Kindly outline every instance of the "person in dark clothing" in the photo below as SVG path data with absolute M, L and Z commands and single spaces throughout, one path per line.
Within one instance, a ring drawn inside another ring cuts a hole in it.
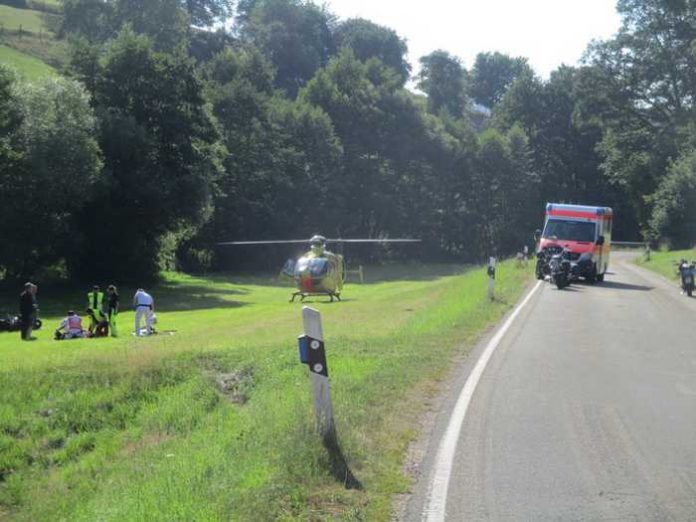
M 108 288 L 107 315 L 110 328 L 111 337 L 117 337 L 118 335 L 116 325 L 120 302 L 119 294 L 115 285 L 110 285 Z
M 35 295 L 34 286 L 31 282 L 27 282 L 24 286 L 24 290 L 20 296 L 20 302 L 19 306 L 20 310 L 21 332 L 21 340 L 29 340 L 33 339 L 31 336 L 32 328 L 37 304 Z

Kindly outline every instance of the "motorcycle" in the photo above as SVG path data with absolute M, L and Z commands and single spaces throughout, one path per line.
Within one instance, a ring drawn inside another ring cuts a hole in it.
M 679 264 L 678 270 L 681 280 L 681 286 L 682 290 L 687 296 L 691 297 L 694 291 L 695 287 L 696 269 L 696 265 L 693 261 L 689 262 L 684 259 Z
M 0 318 L 0 332 L 15 332 L 21 330 L 21 319 L 19 316 L 6 314 Z M 39 318 L 35 316 L 34 319 L 33 330 L 39 330 L 42 326 L 42 322 Z
M 551 282 L 556 285 L 558 289 L 563 289 L 571 284 L 572 276 L 572 268 L 568 249 L 558 246 L 551 246 L 541 250 L 537 254 L 537 264 L 536 273 L 538 279 L 544 279 L 548 276 Z

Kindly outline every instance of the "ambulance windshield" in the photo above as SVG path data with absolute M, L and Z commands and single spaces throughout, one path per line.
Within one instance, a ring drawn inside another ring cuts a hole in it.
M 594 242 L 596 225 L 594 222 L 588 222 L 567 220 L 549 219 L 544 230 L 543 237 L 547 239 L 553 239 L 586 242 Z

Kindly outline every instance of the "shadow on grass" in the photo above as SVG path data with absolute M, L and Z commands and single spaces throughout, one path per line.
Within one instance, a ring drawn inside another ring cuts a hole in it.
M 387 263 L 376 265 L 363 265 L 364 285 L 386 282 L 403 281 L 430 281 L 446 276 L 459 275 L 470 269 L 476 268 L 472 265 L 456 264 Z M 249 285 L 283 287 L 291 288 L 295 286 L 292 279 L 281 279 L 278 272 L 254 274 L 243 273 L 218 272 L 218 273 L 195 276 L 209 281 L 240 285 Z M 349 262 L 347 266 L 348 273 L 346 283 L 357 285 L 361 284 L 355 271 L 358 269 L 358 265 Z
M 444 277 L 458 275 L 475 267 L 470 265 L 456 264 L 417 264 L 395 264 L 373 265 L 363 266 L 364 278 L 364 284 L 368 285 L 385 282 L 406 281 L 430 281 Z M 360 284 L 353 275 L 349 273 L 348 282 L 355 284 Z M 353 266 L 349 266 L 348 271 L 353 270 L 358 267 Z
M 355 476 L 350 468 L 340 447 L 335 430 L 332 430 L 323 437 L 323 444 L 327 451 L 330 460 L 331 474 L 336 480 L 342 483 L 346 489 L 363 490 L 362 484 Z
M 216 287 L 213 283 L 209 286 L 174 282 L 167 282 L 146 289 L 152 294 L 155 301 L 156 311 L 169 312 L 203 310 L 219 308 L 225 309 L 238 308 L 249 304 L 235 299 L 236 296 L 249 294 L 248 290 Z M 81 288 L 85 285 L 58 285 L 52 286 L 40 286 L 38 297 L 40 316 L 64 316 L 68 310 L 74 310 L 80 314 L 87 308 L 87 294 L 89 287 Z M 15 290 L 0 293 L 0 311 L 6 311 L 13 314 L 18 313 L 19 291 Z M 136 289 L 128 286 L 119 288 L 121 311 L 129 311 L 132 307 L 132 298 Z
M 169 282 L 155 288 L 152 292 L 155 299 L 156 309 L 167 312 L 227 308 L 238 308 L 248 304 L 234 299 L 234 296 L 245 295 L 249 292 L 241 289 L 218 288 L 212 286 L 181 284 L 174 282 Z

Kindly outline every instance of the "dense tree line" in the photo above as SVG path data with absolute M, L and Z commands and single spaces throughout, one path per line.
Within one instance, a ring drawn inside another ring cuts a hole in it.
M 0 68 L 0 269 L 8 276 L 26 276 L 45 266 L 62 266 L 72 277 L 154 277 L 161 268 L 175 266 L 192 270 L 228 267 L 243 256 L 215 248 L 218 240 L 302 237 L 318 232 L 333 236 L 422 237 L 429 257 L 476 261 L 492 254 L 506 255 L 529 243 L 532 231 L 540 225 L 546 200 L 614 206 L 617 210 L 617 237 L 667 238 L 675 244 L 691 244 L 696 232 L 696 141 L 694 131 L 696 9 L 691 3 L 662 0 L 620 0 L 623 27 L 614 38 L 590 45 L 584 66 L 557 68 L 546 81 L 537 76 L 524 58 L 482 52 L 468 71 L 457 57 L 441 49 L 421 58 L 413 91 L 405 41 L 392 30 L 363 19 L 339 20 L 325 8 L 306 0 L 240 0 L 233 11 L 230 0 L 65 0 L 62 34 L 71 41 L 71 62 L 65 78 L 29 85 Z M 266 254 L 244 252 L 244 257 L 260 258 Z M 231 31 L 218 24 L 233 21 Z

